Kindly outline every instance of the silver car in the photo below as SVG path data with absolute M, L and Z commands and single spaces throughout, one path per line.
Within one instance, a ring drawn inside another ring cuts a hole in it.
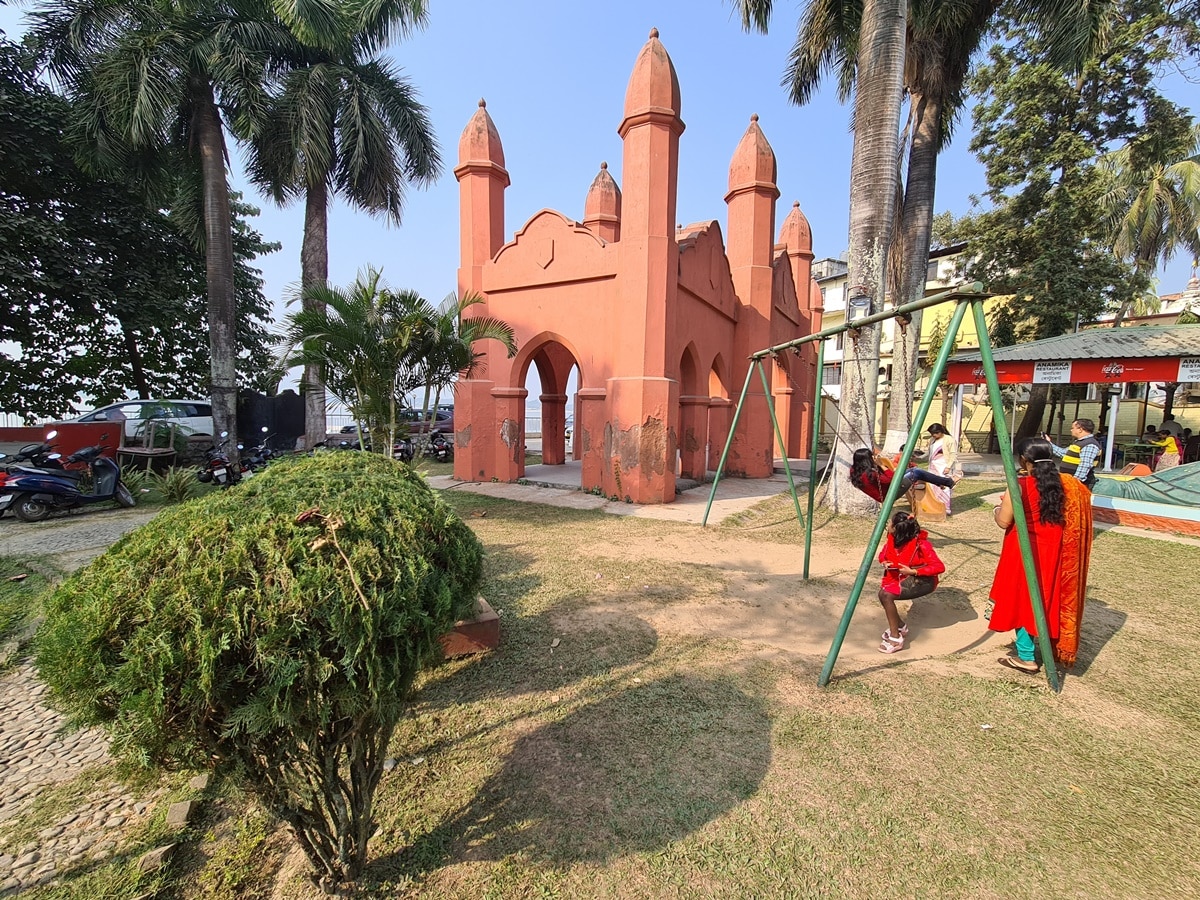
M 211 401 L 199 400 L 150 399 L 121 401 L 97 409 L 71 421 L 82 423 L 94 423 L 123 420 L 126 437 L 137 437 L 145 433 L 148 420 L 177 424 L 185 435 L 211 436 L 213 432 Z

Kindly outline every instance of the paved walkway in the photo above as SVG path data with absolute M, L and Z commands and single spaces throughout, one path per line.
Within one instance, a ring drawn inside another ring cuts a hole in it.
M 97 729 L 69 731 L 63 716 L 45 704 L 46 687 L 38 679 L 32 663 L 25 663 L 0 674 L 0 803 L 0 897 L 8 897 L 35 885 L 50 883 L 65 869 L 103 859 L 119 849 L 128 830 L 147 819 L 161 795 L 157 790 L 139 798 L 109 776 L 97 773 L 75 801 L 63 804 L 61 816 L 32 836 L 18 837 L 12 828 L 45 789 L 77 778 L 110 762 L 107 737 Z M 69 572 L 98 556 L 120 536 L 152 518 L 156 510 L 100 511 L 55 518 L 34 525 L 7 518 L 0 522 L 0 555 L 47 555 Z

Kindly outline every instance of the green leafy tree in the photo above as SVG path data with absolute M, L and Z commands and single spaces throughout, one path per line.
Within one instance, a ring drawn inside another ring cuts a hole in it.
M 971 258 L 966 275 L 984 282 L 994 293 L 1011 295 L 998 320 L 1020 342 L 1068 332 L 1107 309 L 1117 309 L 1148 290 L 1148 277 L 1114 256 L 1101 202 L 1109 184 L 1097 164 L 1104 154 L 1124 144 L 1145 127 L 1147 115 L 1183 115 L 1179 108 L 1162 100 L 1156 75 L 1165 63 L 1177 58 L 1181 40 L 1186 48 L 1194 28 L 1156 0 L 1126 0 L 1111 9 L 1095 53 L 1076 76 L 1068 76 L 1045 61 L 1043 39 L 1029 26 L 1012 26 L 973 76 L 972 87 L 980 99 L 974 110 L 975 134 L 971 147 L 985 166 L 991 208 L 956 223 L 953 236 L 969 242 Z M 1022 437 L 1039 432 L 1047 398 L 1044 386 L 1035 386 L 1017 433 Z
M 210 767 L 239 781 L 291 828 L 327 891 L 358 876 L 367 860 L 368 841 L 375 830 L 373 801 L 395 727 L 419 670 L 441 653 L 437 640 L 473 607 L 482 574 L 482 548 L 471 531 L 410 468 L 371 454 L 328 453 L 280 463 L 235 489 L 170 508 L 58 588 L 46 603 L 46 619 L 38 637 L 38 667 L 56 702 L 79 725 L 103 725 L 112 735 L 112 748 L 126 758 L 166 767 Z
M 19 48 L 0 40 L 0 200 L 6 211 L 0 219 L 0 270 L 4 271 L 3 315 L 0 319 L 0 339 L 9 345 L 0 374 L 0 407 L 29 417 L 62 416 L 83 400 L 100 404 L 127 396 L 189 396 L 206 392 L 210 372 L 207 347 L 196 338 L 206 330 L 205 260 L 165 213 L 147 206 L 141 193 L 121 181 L 98 178 L 78 166 L 65 137 L 71 117 L 70 104 L 36 79 L 31 60 Z M 270 314 L 254 259 L 278 248 L 265 242 L 247 221 L 258 211 L 234 198 L 234 273 L 237 310 L 238 371 L 243 379 L 268 367 L 271 355 L 264 322 Z
M 304 303 L 317 303 L 309 289 L 328 280 L 328 208 L 332 196 L 340 196 L 354 206 L 400 225 L 407 184 L 429 184 L 441 171 L 440 157 L 429 118 L 412 85 L 390 64 L 374 55 L 392 34 L 406 34 L 427 21 L 425 0 L 395 0 L 374 4 L 338 2 L 325 7 L 327 18 L 301 17 L 312 8 L 297 6 L 288 21 L 307 41 L 285 64 L 288 70 L 272 98 L 268 117 L 250 146 L 249 174 L 281 205 L 302 196 L 306 207 L 301 251 L 301 291 Z M 326 402 L 316 363 L 308 365 L 303 376 L 308 444 L 324 440 Z
M 267 108 L 267 88 L 276 59 L 297 44 L 290 31 L 275 17 L 269 4 L 255 0 L 201 0 L 183 3 L 136 0 L 43 0 L 32 11 L 31 39 L 53 74 L 64 86 L 78 115 L 73 134 L 75 149 L 89 168 L 143 184 L 162 201 L 182 176 L 192 190 L 184 195 L 195 198 L 199 237 L 205 253 L 211 392 L 215 427 L 236 442 L 237 356 L 233 227 L 226 167 L 226 129 L 248 136 L 262 122 Z

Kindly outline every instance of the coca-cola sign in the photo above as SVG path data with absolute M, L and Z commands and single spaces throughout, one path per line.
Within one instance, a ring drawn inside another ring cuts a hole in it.
M 1109 362 L 1102 366 L 1101 371 L 1104 378 L 1110 380 L 1117 380 L 1125 373 L 1125 366 L 1117 362 Z

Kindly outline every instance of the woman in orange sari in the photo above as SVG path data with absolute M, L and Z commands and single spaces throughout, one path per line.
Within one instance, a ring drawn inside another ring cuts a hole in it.
M 1028 439 L 1018 445 L 1020 472 L 1018 482 L 1032 547 L 1034 564 L 1056 662 L 1069 669 L 1076 662 L 1092 537 L 1091 492 L 1074 477 L 1061 475 L 1050 444 L 1042 438 Z M 1000 664 L 1032 675 L 1040 670 L 1034 653 L 1037 629 L 1019 546 L 1011 498 L 1006 491 L 993 514 L 998 525 L 1006 530 L 990 597 L 995 605 L 988 625 L 991 631 L 1016 631 L 1016 653 L 999 659 Z

